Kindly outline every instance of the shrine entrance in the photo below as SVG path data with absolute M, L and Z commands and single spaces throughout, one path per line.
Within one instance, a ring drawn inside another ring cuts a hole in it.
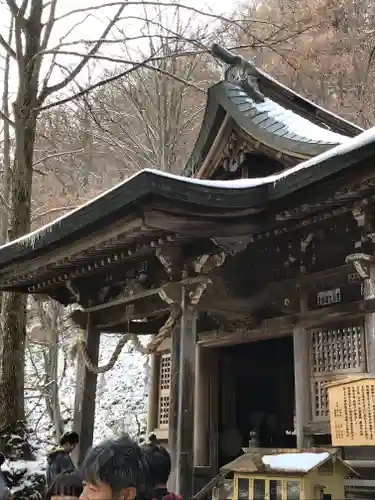
M 280 338 L 227 347 L 220 349 L 220 397 L 219 446 L 219 458 L 220 466 L 237 457 L 241 452 L 241 447 L 248 447 L 252 435 L 253 444 L 262 447 L 270 447 L 291 448 L 296 447 L 296 438 L 294 434 L 294 371 L 293 336 Z

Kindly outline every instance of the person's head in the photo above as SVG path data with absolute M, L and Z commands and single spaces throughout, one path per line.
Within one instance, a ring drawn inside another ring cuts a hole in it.
M 150 488 L 150 481 L 147 464 L 144 455 L 139 446 L 126 435 L 118 439 L 105 441 L 89 451 L 82 466 L 83 481 L 84 489 L 80 499 L 85 500 L 134 500 L 135 496 L 146 497 Z
M 78 500 L 83 490 L 83 481 L 80 472 L 74 469 L 70 469 L 63 472 L 56 477 L 48 490 L 45 499 L 48 500 Z
M 71 453 L 75 447 L 79 442 L 79 435 L 75 432 L 65 432 L 60 439 L 59 443 L 61 447 L 63 447 L 67 452 Z
M 167 484 L 171 471 L 171 458 L 169 452 L 162 446 L 158 444 L 155 434 L 151 434 L 147 443 L 141 446 L 143 451 L 149 468 L 151 480 L 153 487 L 161 487 Z
M 6 459 L 5 458 L 4 454 L 0 452 L 0 469 L 1 467 L 5 462 Z

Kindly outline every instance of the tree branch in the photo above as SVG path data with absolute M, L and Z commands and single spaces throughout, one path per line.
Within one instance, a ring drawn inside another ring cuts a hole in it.
M 70 151 L 66 151 L 54 153 L 52 153 L 40 159 L 39 159 L 33 163 L 33 168 L 38 165 L 50 159 L 62 156 L 73 154 L 80 153 L 85 151 L 85 148 L 81 148 L 76 150 Z
M 47 46 L 50 38 L 54 23 L 54 18 L 56 9 L 57 1 L 58 0 L 51 0 L 49 17 L 47 22 L 46 24 L 44 36 L 41 45 L 41 50 L 43 51 Z
M 201 92 L 206 93 L 206 91 L 198 86 L 183 79 L 167 71 L 149 64 L 146 62 L 128 62 L 128 64 L 134 64 L 134 66 L 122 72 L 108 78 L 102 80 L 72 95 L 68 97 L 37 108 L 37 111 L 44 111 L 52 108 L 58 105 L 64 104 L 83 96 L 95 89 L 108 84 L 133 72 L 143 67 L 166 75 L 180 82 Z
M 99 42 L 102 44 L 115 44 L 133 41 L 141 40 L 147 38 L 161 38 L 164 40 L 174 40 L 181 39 L 181 36 L 173 35 L 175 36 L 165 36 L 157 34 L 149 35 L 140 35 L 132 37 L 125 37 L 114 39 L 102 39 L 100 40 L 96 39 L 92 40 L 88 39 L 82 39 L 76 40 L 69 42 L 64 42 L 60 43 L 54 47 L 40 51 L 38 55 L 51 54 L 63 54 L 59 50 L 60 48 L 70 46 L 75 46 L 80 44 L 84 44 L 91 45 Z
M 14 0 L 6 0 L 6 2 L 8 6 L 13 17 L 17 17 L 19 12 L 18 6 Z
M 242 22 L 251 22 L 261 24 L 273 25 L 279 28 L 279 26 L 269 21 L 247 18 L 236 20 L 217 14 L 204 11 L 200 9 L 175 2 L 163 2 L 144 0 L 138 1 L 128 1 L 126 5 L 145 6 L 157 6 L 175 8 L 186 10 L 194 13 L 212 18 L 229 23 L 241 21 Z M 94 6 L 74 9 L 56 18 L 55 21 L 59 21 L 69 16 L 79 13 L 89 12 L 95 10 L 122 5 L 123 1 L 116 1 Z
M 32 218 L 32 222 L 34 223 L 47 215 L 54 213 L 58 213 L 64 211 L 71 211 L 77 208 L 77 206 L 70 206 L 66 207 L 57 207 L 49 209 L 37 215 Z
M 42 104 L 46 98 L 51 94 L 60 90 L 69 84 L 81 71 L 92 56 L 98 51 L 102 44 L 102 42 L 98 41 L 94 46 L 83 58 L 82 60 L 70 74 L 70 75 L 60 82 L 50 87 L 44 85 L 39 96 L 38 100 L 39 104 Z M 113 27 L 117 22 L 128 3 L 127 1 L 123 1 L 120 7 L 117 12 L 113 18 L 108 24 L 99 40 L 101 40 L 106 38 Z
M 15 123 L 11 120 L 9 116 L 7 116 L 4 112 L 0 110 L 0 118 L 4 120 L 6 122 L 11 126 L 14 128 L 15 127 Z
M 11 56 L 12 58 L 16 59 L 16 53 L 3 37 L 0 33 L 0 45 L 6 50 L 7 54 Z

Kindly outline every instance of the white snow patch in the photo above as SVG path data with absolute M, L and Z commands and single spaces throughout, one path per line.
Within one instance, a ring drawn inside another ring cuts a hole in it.
M 265 465 L 276 471 L 287 471 L 304 472 L 306 473 L 326 460 L 329 456 L 329 452 L 313 453 L 305 452 L 307 453 L 289 453 L 274 455 L 266 455 L 262 457 L 262 460 Z
M 147 357 L 126 345 L 122 351 L 113 369 L 99 376 L 96 403 L 94 434 L 94 445 L 104 439 L 120 435 L 125 431 L 135 438 L 146 431 L 148 379 Z M 47 413 L 44 397 L 36 399 L 27 399 L 28 425 L 33 431 L 31 442 L 38 448 L 37 456 L 38 462 L 34 462 L 36 468 L 44 468 L 46 464 L 46 453 L 55 445 L 52 434 L 53 429 Z M 73 428 L 73 414 L 76 377 L 76 366 L 67 357 L 68 346 L 61 346 L 59 365 L 60 370 L 59 392 L 61 411 L 66 424 L 65 431 Z M 31 386 L 37 383 L 38 379 L 43 373 L 43 358 L 42 351 L 43 347 L 33 346 L 32 354 L 27 354 L 25 372 L 26 386 Z M 100 366 L 106 363 L 112 354 L 119 339 L 119 335 L 101 334 L 100 351 Z M 10 462 L 9 466 L 14 469 L 16 465 L 23 469 L 23 462 Z M 142 339 L 142 344 L 149 342 L 149 337 L 145 335 Z M 26 391 L 27 396 L 36 393 Z M 65 352 L 65 362 L 69 366 L 64 366 L 64 350 Z
M 266 97 L 264 103 L 254 103 L 254 106 L 260 114 L 262 112 L 267 112 L 269 117 L 273 118 L 277 121 L 287 126 L 290 133 L 293 133 L 305 138 L 328 144 L 340 144 L 350 140 L 350 138 L 341 134 L 336 133 L 319 126 L 294 112 L 285 108 L 273 101 L 267 98 Z
M 335 118 L 340 122 L 345 123 L 357 129 L 360 134 L 363 130 L 362 128 L 344 119 L 338 115 L 322 107 L 298 93 L 288 87 L 277 80 L 267 73 L 260 69 L 254 66 L 255 71 L 259 73 L 263 78 L 273 83 L 278 87 L 283 89 L 290 95 L 295 96 L 299 99 L 309 104 L 317 110 L 321 111 L 323 115 L 331 116 Z

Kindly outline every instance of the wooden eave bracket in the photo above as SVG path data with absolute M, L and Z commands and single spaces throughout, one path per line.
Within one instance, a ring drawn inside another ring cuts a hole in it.
M 356 254 L 351 254 L 346 257 L 346 264 L 352 264 L 357 272 L 361 278 L 365 280 L 370 278 L 370 268 L 375 265 L 375 256 L 370 255 L 362 253 L 354 253 Z

